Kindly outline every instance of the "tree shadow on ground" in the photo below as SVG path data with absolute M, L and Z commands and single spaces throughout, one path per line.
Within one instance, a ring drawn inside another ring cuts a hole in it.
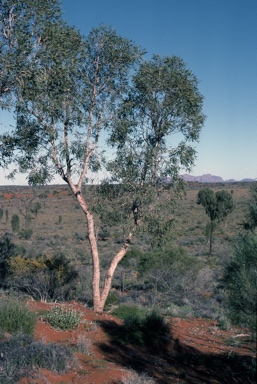
M 155 349 L 143 346 L 129 345 L 122 342 L 122 335 L 124 331 L 123 325 L 119 325 L 114 321 L 101 320 L 98 323 L 109 336 L 109 341 L 105 342 L 98 342 L 98 347 L 104 354 L 107 361 L 114 363 L 142 374 L 143 373 L 155 379 L 157 383 L 164 384 L 174 383 L 187 384 L 230 384 L 234 383 L 239 384 L 251 384 L 256 383 L 256 374 L 253 368 L 253 358 L 250 356 L 244 356 L 233 354 L 205 354 L 193 347 L 189 346 L 171 338 L 163 349 L 153 350 Z

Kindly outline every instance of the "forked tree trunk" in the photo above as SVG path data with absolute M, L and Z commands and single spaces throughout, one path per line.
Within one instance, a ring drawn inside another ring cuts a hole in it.
M 100 264 L 97 243 L 94 226 L 94 219 L 92 214 L 89 210 L 87 204 L 80 191 L 77 190 L 75 186 L 70 187 L 76 197 L 79 204 L 86 216 L 88 228 L 88 233 L 91 250 L 92 260 L 93 264 L 92 285 L 93 303 L 94 311 L 100 314 L 103 312 L 106 300 L 110 291 L 112 282 L 113 276 L 117 267 L 119 263 L 125 255 L 129 247 L 132 238 L 136 228 L 136 225 L 128 236 L 118 253 L 114 256 L 107 271 L 102 289 L 101 289 L 100 285 L 101 281 Z

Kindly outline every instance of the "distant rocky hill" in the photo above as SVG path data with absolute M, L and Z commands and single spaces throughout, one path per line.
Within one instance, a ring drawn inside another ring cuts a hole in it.
M 221 177 L 210 174 L 206 174 L 199 176 L 195 176 L 187 174 L 183 174 L 185 175 L 181 175 L 182 179 L 189 182 L 201 182 L 210 183 L 229 182 L 235 182 L 238 180 L 233 179 L 225 180 Z M 244 182 L 248 182 L 255 181 L 255 180 L 250 178 L 246 178 L 239 181 Z

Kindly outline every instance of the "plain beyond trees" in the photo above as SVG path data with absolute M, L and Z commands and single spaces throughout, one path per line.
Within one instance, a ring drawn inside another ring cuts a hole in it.
M 92 286 L 94 310 L 101 313 L 110 290 L 115 269 L 128 250 L 133 236 L 140 226 L 149 230 L 153 224 L 153 217 L 162 224 L 157 232 L 162 244 L 164 234 L 162 228 L 169 230 L 172 219 L 172 207 L 182 183 L 178 176 L 181 170 L 189 170 L 194 163 L 196 153 L 193 145 L 198 139 L 205 119 L 202 111 L 203 99 L 199 92 L 197 79 L 186 66 L 182 59 L 174 56 L 162 58 L 156 55 L 149 61 L 143 59 L 144 51 L 128 39 L 120 36 L 113 28 L 102 26 L 92 29 L 88 36 L 84 36 L 61 20 L 57 1 L 48 0 L 43 3 L 49 10 L 54 5 L 57 19 L 40 17 L 39 32 L 36 47 L 32 44 L 22 62 L 26 74 L 16 86 L 8 90 L 10 98 L 6 98 L 2 106 L 15 108 L 16 128 L 1 137 L 1 163 L 16 162 L 18 172 L 28 173 L 28 184 L 41 184 L 50 182 L 57 172 L 69 187 L 86 217 L 88 236 L 92 253 L 93 269 Z M 127 223 L 125 240 L 113 257 L 103 279 L 100 273 L 101 269 L 98 248 L 95 220 L 104 220 L 110 207 L 118 203 L 121 214 L 115 216 L 115 220 L 121 220 Z M 90 206 L 83 185 L 105 171 L 108 176 L 100 186 L 98 204 Z M 33 10 L 32 1 L 24 0 L 19 8 L 7 1 L 3 4 L 15 15 L 21 25 L 27 25 L 26 6 Z M 9 24 L 10 33 L 15 33 L 23 43 L 34 41 L 32 28 L 22 29 Z M 9 50 L 5 48 L 0 55 L 0 60 L 9 68 L 6 77 L 20 78 L 8 55 Z M 12 47 L 12 57 L 20 58 L 19 44 Z M 160 209 L 166 203 L 167 218 L 160 217 Z M 180 140 L 175 139 L 175 133 Z

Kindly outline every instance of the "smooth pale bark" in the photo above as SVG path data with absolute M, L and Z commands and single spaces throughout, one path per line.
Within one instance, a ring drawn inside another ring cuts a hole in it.
M 100 288 L 101 280 L 100 263 L 95 230 L 93 214 L 91 213 L 85 200 L 79 188 L 76 186 L 69 180 L 69 185 L 80 206 L 86 217 L 88 229 L 88 233 L 91 250 L 92 260 L 93 265 L 92 284 L 93 301 L 94 311 L 100 314 L 103 312 L 106 300 L 110 291 L 113 277 L 116 269 L 119 263 L 125 255 L 129 247 L 131 240 L 136 229 L 135 225 L 117 254 L 113 258 L 111 262 L 108 270 L 105 277 L 104 282 L 102 289 Z

